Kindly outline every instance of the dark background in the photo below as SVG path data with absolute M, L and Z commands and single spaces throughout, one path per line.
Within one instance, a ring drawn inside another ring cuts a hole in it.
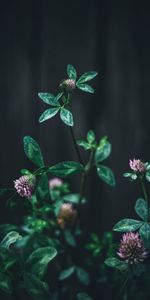
M 87 225 L 98 232 L 110 229 L 121 217 L 134 217 L 133 205 L 137 196 L 141 196 L 141 191 L 136 184 L 130 184 L 121 174 L 129 170 L 128 163 L 130 158 L 139 158 L 149 162 L 150 146 L 149 136 L 150 94 L 150 13 L 149 5 L 135 1 L 103 1 L 99 0 L 89 1 L 55 1 L 41 0 L 19 1 L 15 0 L 2 2 L 0 12 L 0 112 L 0 166 L 1 174 L 0 185 L 12 187 L 14 179 L 19 178 L 19 169 L 33 167 L 25 156 L 22 142 L 24 135 L 30 135 L 38 141 L 44 154 L 46 164 L 52 165 L 63 160 L 77 160 L 73 147 L 69 130 L 57 117 L 42 124 L 38 123 L 39 115 L 48 107 L 37 98 L 37 92 L 49 92 L 56 93 L 61 80 L 66 78 L 66 67 L 68 63 L 73 64 L 76 68 L 79 75 L 89 70 L 98 70 L 99 76 L 90 84 L 97 90 L 93 96 L 80 91 L 75 93 L 72 103 L 72 109 L 75 121 L 75 133 L 77 138 L 84 138 L 88 129 L 93 129 L 96 133 L 97 138 L 107 134 L 112 144 L 113 152 L 106 164 L 112 168 L 116 176 L 117 184 L 115 189 L 108 187 L 99 180 L 97 176 L 93 173 L 88 183 L 87 194 L 89 201 L 89 207 L 86 215 Z M 78 178 L 72 181 L 73 192 L 78 192 Z M 7 218 L 1 209 L 1 223 Z

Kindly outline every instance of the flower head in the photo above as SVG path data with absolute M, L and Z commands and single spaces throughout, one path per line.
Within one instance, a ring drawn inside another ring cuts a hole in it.
M 60 179 L 56 177 L 57 178 L 54 178 L 50 180 L 49 181 L 49 187 L 52 189 L 56 187 L 60 187 L 63 183 L 64 182 Z
M 66 229 L 64 228 L 69 227 L 74 223 L 76 217 L 77 211 L 74 209 L 72 204 L 70 203 L 64 203 L 60 208 L 57 218 L 57 221 L 59 225 L 62 229 Z
M 136 172 L 142 173 L 146 171 L 146 168 L 144 163 L 139 159 L 134 159 L 129 161 L 129 165 L 132 170 Z
M 71 79 L 65 79 L 67 80 L 63 80 L 60 84 L 60 89 L 61 87 L 62 91 L 71 92 L 75 89 L 76 85 L 75 80 Z
M 35 188 L 36 178 L 35 176 L 31 174 L 32 175 L 26 175 L 22 176 L 18 179 L 14 181 L 14 186 L 17 191 L 18 194 L 22 197 L 30 198 L 34 192 Z
M 129 233 L 125 233 L 122 238 L 118 253 L 117 254 L 123 259 L 127 262 L 131 264 L 141 262 L 146 258 L 147 254 L 143 242 L 138 233 L 135 233 L 131 232 Z

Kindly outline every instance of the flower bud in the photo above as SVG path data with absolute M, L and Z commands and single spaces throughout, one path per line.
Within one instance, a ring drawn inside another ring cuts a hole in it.
M 30 174 L 31 175 L 26 175 L 22 176 L 18 179 L 14 181 L 14 186 L 18 194 L 22 197 L 30 198 L 34 192 L 35 191 L 36 177 L 34 175 Z
M 50 180 L 49 181 L 49 186 L 51 189 L 59 187 L 63 184 L 63 181 L 60 179 L 56 177 L 57 178 L 54 178 Z
M 64 203 L 60 208 L 57 218 L 57 221 L 59 225 L 62 228 L 60 229 L 65 229 L 67 227 L 71 227 L 73 224 L 75 220 L 77 213 L 78 212 L 74 209 L 72 204 L 70 203 Z
M 60 84 L 60 87 L 63 92 L 71 92 L 75 89 L 76 85 L 75 80 L 71 79 L 65 79 L 67 80 L 63 80 Z

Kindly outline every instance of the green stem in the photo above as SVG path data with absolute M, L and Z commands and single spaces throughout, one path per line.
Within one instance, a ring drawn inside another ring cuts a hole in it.
M 128 282 L 128 278 L 127 277 L 124 281 L 119 293 L 118 298 L 118 300 L 120 300 L 120 298 L 125 289 Z
M 74 132 L 72 127 L 70 127 L 70 131 L 72 138 L 74 146 L 78 159 L 81 164 L 83 164 L 83 161 L 79 150 L 77 145 L 75 137 Z
M 141 178 L 141 185 L 144 197 L 144 198 L 147 203 L 148 215 L 148 219 L 150 219 L 149 205 L 149 202 L 148 197 L 144 183 L 143 178 Z

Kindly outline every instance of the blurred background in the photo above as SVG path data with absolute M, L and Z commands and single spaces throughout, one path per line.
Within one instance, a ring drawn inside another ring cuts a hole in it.
M 1 174 L 0 185 L 11 187 L 14 179 L 20 176 L 19 172 L 20 168 L 34 168 L 26 157 L 23 150 L 23 137 L 30 134 L 40 145 L 44 155 L 46 164 L 53 165 L 63 160 L 77 160 L 68 127 L 56 117 L 42 124 L 37 123 L 39 116 L 47 107 L 37 96 L 38 92 L 46 92 L 57 93 L 60 81 L 66 78 L 66 64 L 73 64 L 76 68 L 79 75 L 87 71 L 94 70 L 98 71 L 99 75 L 91 84 L 95 89 L 95 94 L 91 95 L 80 91 L 74 93 L 72 104 L 72 110 L 75 121 L 75 134 L 78 139 L 84 138 L 89 129 L 94 129 L 97 139 L 106 134 L 112 144 L 112 155 L 105 164 L 111 167 L 115 174 L 117 183 L 116 188 L 112 188 L 101 182 L 93 172 L 89 180 L 86 193 L 89 202 L 86 215 L 87 227 L 100 233 L 106 230 L 110 230 L 117 221 L 124 217 L 134 217 L 133 205 L 137 197 L 142 195 L 140 188 L 134 183 L 130 183 L 121 175 L 129 169 L 128 163 L 130 158 L 140 158 L 148 162 L 150 158 L 149 124 L 150 104 L 150 14 L 149 5 L 145 6 L 136 1 L 99 0 L 87 1 L 83 0 L 69 1 L 32 0 L 20 1 L 15 0 L 2 2 L 0 12 L 0 99 L 0 162 Z M 70 182 L 74 192 L 78 192 L 79 179 L 76 178 Z M 7 217 L 1 209 L 1 222 L 6 221 Z

